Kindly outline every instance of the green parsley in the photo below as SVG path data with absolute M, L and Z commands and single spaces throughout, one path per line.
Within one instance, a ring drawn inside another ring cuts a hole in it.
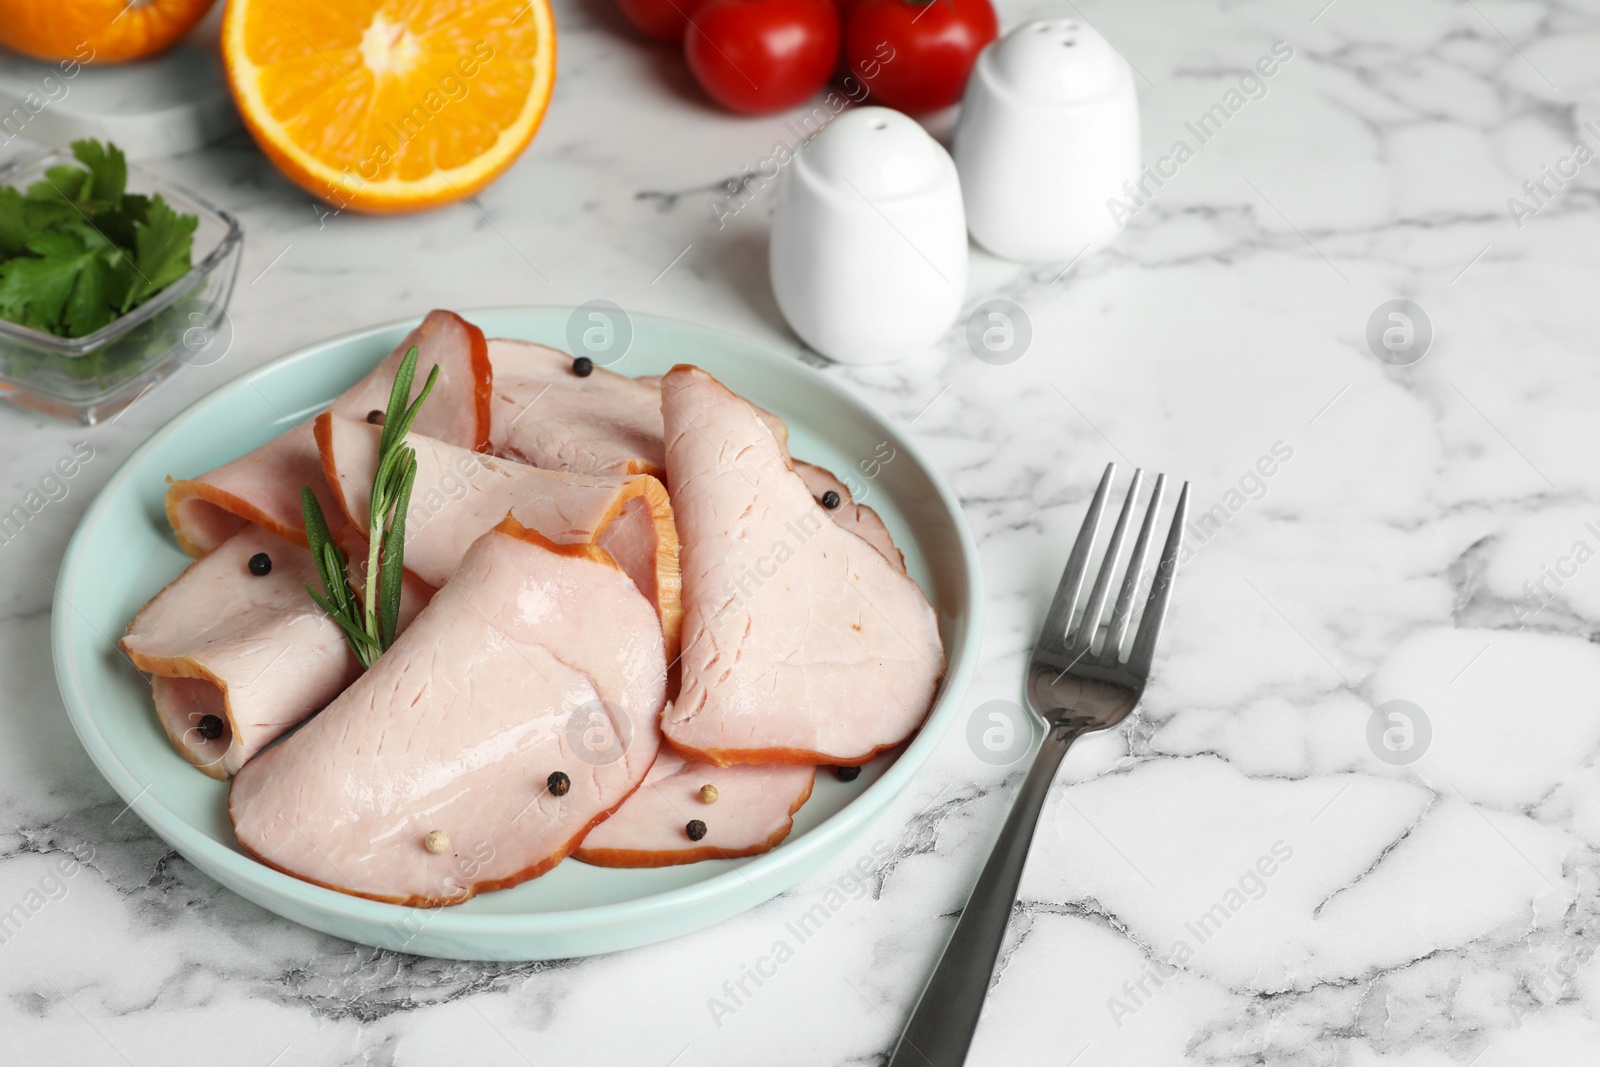
M 197 216 L 177 214 L 162 197 L 126 193 L 127 165 L 123 152 L 114 145 L 83 139 L 71 145 L 78 163 L 55 166 L 25 190 L 0 186 L 0 318 L 61 337 L 81 337 L 92 333 L 139 306 L 189 272 Z

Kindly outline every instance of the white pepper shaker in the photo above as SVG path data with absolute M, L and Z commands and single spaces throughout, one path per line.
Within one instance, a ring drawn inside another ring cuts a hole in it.
M 1025 261 L 1067 261 L 1109 245 L 1121 227 L 1107 201 L 1128 198 L 1124 183 L 1140 180 L 1140 129 L 1135 85 L 1130 65 L 1096 30 L 1073 18 L 1047 18 L 1026 23 L 985 48 L 978 58 L 966 89 L 954 145 L 970 232 L 978 243 L 1000 257 Z
M 968 244 L 958 173 L 948 153 L 914 120 L 889 108 L 867 107 L 847 111 L 818 133 L 798 154 L 784 178 L 771 236 L 770 275 L 779 307 L 796 333 L 818 352 L 838 361 L 859 364 L 891 362 L 929 349 L 957 319 L 965 293 Z

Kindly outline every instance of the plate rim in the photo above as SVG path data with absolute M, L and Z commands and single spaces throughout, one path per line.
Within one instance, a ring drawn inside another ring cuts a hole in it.
M 570 934 L 577 928 L 605 926 L 723 897 L 732 889 L 747 888 L 850 838 L 907 787 L 945 735 L 981 652 L 985 603 L 979 555 L 959 499 L 907 432 L 892 426 L 898 439 L 934 488 L 956 531 L 969 606 L 966 639 L 947 658 L 946 674 L 927 720 L 884 773 L 861 793 L 815 827 L 769 851 L 702 880 L 636 898 L 547 912 L 466 912 L 450 908 L 420 908 L 376 901 L 317 886 L 266 866 L 192 826 L 140 783 L 90 717 L 78 678 L 80 666 L 64 653 L 80 613 L 64 592 L 85 548 L 86 531 L 102 518 L 113 493 L 147 455 L 181 430 L 196 410 L 237 400 L 261 379 L 282 373 L 290 364 L 391 331 L 414 327 L 424 316 L 412 315 L 348 331 L 300 346 L 234 378 L 185 406 L 130 453 L 97 493 L 75 527 L 58 571 L 52 600 L 51 649 L 57 685 L 75 733 L 94 764 L 123 801 L 164 840 L 192 863 L 191 849 L 255 889 L 274 898 L 292 897 L 298 904 L 328 916 L 366 924 L 400 925 L 405 918 L 423 914 L 429 936 L 472 938 L 490 934 L 526 936 Z M 711 336 L 745 350 L 764 362 L 796 370 L 851 407 L 864 407 L 882 422 L 890 418 L 840 383 L 799 360 L 781 355 L 759 340 L 672 316 L 629 312 L 630 320 Z M 576 306 L 533 303 L 462 309 L 457 312 L 476 325 L 475 316 L 571 312 Z M 206 875 L 238 895 L 245 894 L 206 871 Z

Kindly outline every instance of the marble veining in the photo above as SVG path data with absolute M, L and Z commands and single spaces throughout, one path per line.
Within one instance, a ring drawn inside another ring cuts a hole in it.
M 236 211 L 249 231 L 226 359 L 176 376 L 112 423 L 87 431 L 1 408 L 0 506 L 20 500 L 54 461 L 88 441 L 93 457 L 0 555 L 0 910 L 19 905 L 0 945 L 0 1060 L 7 1063 L 332 1065 L 583 1064 L 882 1064 L 996 834 L 1022 772 L 980 761 L 952 729 L 923 775 L 850 854 L 781 897 L 702 934 L 610 957 L 519 965 L 455 964 L 368 949 L 306 931 L 219 889 L 146 830 L 97 775 L 67 726 L 49 664 L 48 609 L 63 546 L 94 492 L 143 438 L 212 388 L 303 343 L 425 308 L 603 300 L 734 330 L 807 360 L 907 426 L 957 490 L 982 551 L 989 597 L 983 664 L 962 705 L 1019 699 L 1022 668 L 1070 540 L 1106 461 L 1187 477 L 1208 524 L 1192 541 L 1153 684 L 1132 720 L 1075 746 L 1046 805 L 972 1064 L 1500 1065 L 1581 1062 L 1600 1039 L 1600 648 L 1600 492 L 1596 492 L 1594 294 L 1600 290 L 1600 162 L 1551 179 L 1579 141 L 1600 150 L 1600 9 L 1562 0 L 1228 2 L 1001 0 L 1002 25 L 1062 12 L 1093 22 L 1137 69 L 1147 162 L 1187 136 L 1193 154 L 1140 203 L 1115 245 L 1083 262 L 1019 266 L 973 251 L 967 307 L 1008 299 L 1030 317 L 1032 347 L 1007 366 L 975 359 L 959 325 L 923 361 L 844 369 L 802 350 L 777 313 L 764 268 L 774 189 L 755 176 L 794 116 L 738 120 L 705 107 L 676 61 L 625 36 L 607 0 L 562 0 L 562 74 L 544 131 L 508 176 L 467 203 L 401 220 L 328 213 L 279 178 L 244 137 L 151 165 Z M 1423 307 L 1435 334 L 1425 358 L 1405 367 L 1380 362 L 1367 342 L 1368 317 L 1396 297 Z M 1432 734 L 1420 759 L 1386 763 L 1369 730 L 1375 710 L 1399 699 L 1423 711 Z M 1203 144 L 1185 130 L 1280 40 L 1295 54 Z M 844 902 L 759 985 L 739 981 L 801 914 L 842 891 Z M 874 873 L 851 893 L 845 875 L 860 862 Z

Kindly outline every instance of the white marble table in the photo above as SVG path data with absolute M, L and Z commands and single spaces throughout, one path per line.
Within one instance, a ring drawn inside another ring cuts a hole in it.
M 1045 812 L 1003 962 L 970 1062 L 987 1065 L 1233 1063 L 1491 1065 L 1578 1062 L 1600 1037 L 1600 987 L 1589 957 L 1600 938 L 1600 614 L 1599 369 L 1593 343 L 1600 270 L 1600 161 L 1532 197 L 1522 187 L 1562 168 L 1577 139 L 1599 146 L 1600 12 L 1544 1 L 1123 4 L 1007 0 L 1003 22 L 1066 9 L 1096 24 L 1137 66 L 1151 162 L 1182 137 L 1194 150 L 1106 253 L 1073 265 L 1026 269 L 974 253 L 969 304 L 1004 297 L 1027 310 L 1035 336 L 1024 358 L 1002 367 L 975 359 L 958 328 L 924 361 L 870 372 L 823 368 L 914 430 L 960 494 L 982 550 L 990 601 L 983 665 L 962 706 L 1018 697 L 1022 663 L 1089 493 L 1107 460 L 1191 478 L 1198 512 L 1220 506 L 1183 573 L 1156 681 L 1133 722 L 1075 747 Z M 988 850 L 1020 772 L 979 761 L 957 729 L 860 850 L 784 896 L 703 934 L 612 957 L 521 965 L 456 964 L 379 952 L 311 933 L 246 903 L 195 872 L 123 809 L 71 735 L 49 666 L 50 579 L 83 508 L 131 448 L 213 386 L 305 342 L 426 308 L 612 300 L 626 308 L 686 316 L 798 352 L 765 282 L 764 247 L 773 190 L 750 187 L 748 205 L 719 229 L 707 202 L 788 133 L 781 118 L 740 120 L 704 108 L 674 59 L 624 40 L 604 0 L 561 4 L 562 74 L 546 128 L 516 168 L 472 203 L 410 218 L 325 218 L 244 140 L 156 166 L 237 211 L 249 233 L 226 359 L 179 375 L 112 424 L 87 431 L 0 409 L 0 504 L 11 505 L 80 440 L 94 459 L 0 556 L 0 910 L 42 888 L 50 898 L 0 945 L 0 1061 L 33 1064 L 612 1064 L 880 1064 Z M 733 1004 L 732 986 L 864 856 L 876 872 L 774 975 Z M 1365 341 L 1369 316 L 1396 297 L 1422 306 L 1436 335 L 1420 363 L 1381 363 Z M 1407 766 L 1381 760 L 1367 739 L 1373 709 L 1399 699 L 1423 709 L 1432 738 Z M 1203 145 L 1186 128 L 1281 39 L 1295 55 Z M 70 849 L 87 858 L 71 879 L 48 880 Z

